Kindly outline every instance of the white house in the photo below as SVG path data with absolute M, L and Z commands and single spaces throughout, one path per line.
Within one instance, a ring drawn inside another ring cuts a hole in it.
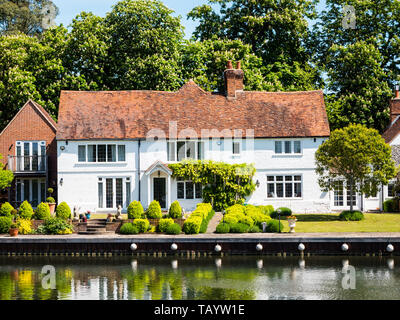
M 330 135 L 330 131 L 322 91 L 296 92 L 260 92 L 244 91 L 243 81 L 244 73 L 240 68 L 240 63 L 235 70 L 230 62 L 225 73 L 226 93 L 206 93 L 192 81 L 187 82 L 178 92 L 142 91 L 89 92 L 62 91 L 60 101 L 57 138 L 58 160 L 58 202 L 65 201 L 71 206 L 79 206 L 81 210 L 89 210 L 97 212 L 114 212 L 119 204 L 126 210 L 131 201 L 139 199 L 145 208 L 156 198 L 165 210 L 177 199 L 186 210 L 192 210 L 197 203 L 202 201 L 202 188 L 189 181 L 177 181 L 171 177 L 172 172 L 167 164 L 189 158 L 218 160 L 229 163 L 253 163 L 257 171 L 254 180 L 258 186 L 256 190 L 246 201 L 251 204 L 291 207 L 294 212 L 330 212 L 334 207 L 338 194 L 322 192 L 317 183 L 314 158 L 316 150 Z

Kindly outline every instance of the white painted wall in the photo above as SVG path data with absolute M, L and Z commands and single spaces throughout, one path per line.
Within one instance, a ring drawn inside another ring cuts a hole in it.
M 330 212 L 330 193 L 323 193 L 318 186 L 314 160 L 315 152 L 324 139 L 320 138 L 289 139 L 292 140 L 300 140 L 302 144 L 302 155 L 278 155 L 274 154 L 275 139 L 257 139 L 253 141 L 242 140 L 240 157 L 232 154 L 232 141 L 215 139 L 204 142 L 204 158 L 229 163 L 254 163 L 257 172 L 253 181 L 260 181 L 260 187 L 247 199 L 249 204 L 263 205 L 270 204 L 276 207 L 284 206 L 289 207 L 296 213 Z M 131 178 L 131 201 L 139 199 L 138 141 L 131 140 L 119 141 L 103 141 L 67 141 L 58 141 L 58 190 L 59 202 L 66 201 L 72 209 L 75 205 L 80 207 L 81 212 L 88 210 L 107 213 L 116 209 L 98 209 L 98 178 Z M 148 205 L 148 194 L 150 188 L 150 202 L 153 194 L 152 185 L 148 186 L 149 176 L 144 173 L 148 168 L 158 160 L 167 163 L 167 142 L 162 140 L 157 142 L 141 141 L 140 146 L 140 199 L 145 209 Z M 78 145 L 93 144 L 126 144 L 126 161 L 122 163 L 78 163 Z M 302 199 L 267 199 L 267 175 L 280 174 L 284 175 L 297 174 L 302 176 Z M 170 204 L 177 199 L 177 182 L 171 179 L 170 193 L 168 197 Z M 182 206 L 188 211 L 192 210 L 200 200 L 179 200 Z M 125 198 L 123 204 L 126 208 Z M 59 185 L 62 178 L 63 184 Z

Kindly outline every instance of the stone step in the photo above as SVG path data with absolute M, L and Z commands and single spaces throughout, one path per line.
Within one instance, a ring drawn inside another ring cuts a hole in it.
M 109 232 L 105 231 L 100 232 L 98 231 L 82 231 L 78 232 L 78 234 L 87 235 L 99 235 L 106 234 Z
M 105 232 L 107 231 L 106 228 L 96 228 L 88 227 L 87 226 L 86 231 L 101 232 Z
M 88 224 L 85 226 L 89 227 L 94 228 L 105 228 L 106 226 L 106 224 Z

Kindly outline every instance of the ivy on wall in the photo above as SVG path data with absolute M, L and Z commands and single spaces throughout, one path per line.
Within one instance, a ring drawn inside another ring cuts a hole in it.
M 243 164 L 229 164 L 221 162 L 209 161 L 199 161 L 188 160 L 174 164 L 170 164 L 169 167 L 173 172 L 173 177 L 192 181 L 203 185 L 203 198 L 204 202 L 211 203 L 216 211 L 220 211 L 230 206 L 238 203 L 243 204 L 246 196 L 249 196 L 255 189 L 255 185 L 252 179 L 256 171 L 253 165 Z

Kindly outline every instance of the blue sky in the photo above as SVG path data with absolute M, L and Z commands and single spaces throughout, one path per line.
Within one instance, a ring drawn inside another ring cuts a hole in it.
M 60 13 L 56 20 L 57 25 L 61 23 L 65 26 L 68 26 L 76 16 L 78 14 L 83 11 L 92 12 L 99 16 L 104 16 L 107 12 L 111 11 L 111 7 L 119 0 L 53 0 L 60 10 Z M 187 20 L 186 17 L 187 13 L 196 6 L 207 3 L 207 0 L 163 0 L 163 2 L 166 6 L 175 11 L 175 16 L 182 15 L 182 23 L 185 27 L 186 37 L 189 39 L 197 24 L 198 23 L 191 20 Z M 323 0 L 318 8 L 322 9 L 324 5 L 324 0 Z

